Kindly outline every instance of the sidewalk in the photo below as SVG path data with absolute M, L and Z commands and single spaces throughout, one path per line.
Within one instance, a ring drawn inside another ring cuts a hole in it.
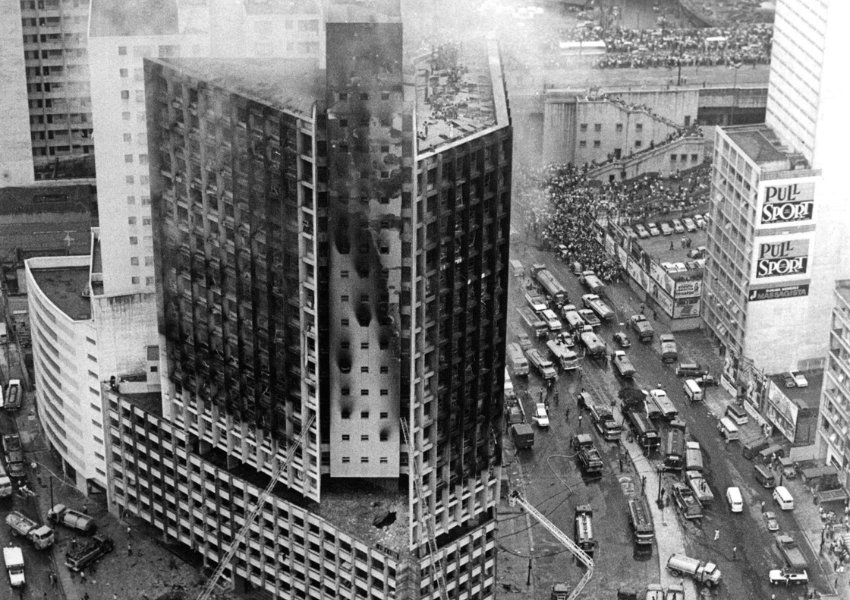
M 511 507 L 507 499 L 508 490 L 502 489 L 503 498 L 498 508 L 497 541 L 499 548 L 499 567 L 497 571 L 497 595 L 500 599 L 511 600 L 523 600 L 535 597 L 534 577 L 529 577 L 529 564 L 534 569 L 533 561 L 529 563 L 529 558 L 533 553 L 533 546 L 531 530 L 533 524 L 528 513 L 520 506 Z M 521 464 L 515 457 L 512 445 L 506 446 L 503 450 L 503 487 L 508 479 L 511 488 L 524 494 L 523 478 Z

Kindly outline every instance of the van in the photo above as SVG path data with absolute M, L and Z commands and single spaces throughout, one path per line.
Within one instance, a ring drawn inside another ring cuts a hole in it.
M 794 510 L 794 502 L 793 498 L 785 486 L 778 486 L 774 489 L 773 498 L 777 503 L 781 510 Z
M 743 512 L 743 498 L 740 489 L 737 487 L 727 487 L 726 498 L 731 512 L 736 513 Z
M 737 426 L 733 423 L 731 419 L 727 417 L 722 417 L 718 425 L 718 430 L 727 442 L 734 441 L 739 439 L 739 431 Z
M 518 260 L 512 260 L 511 259 L 509 263 L 512 271 L 512 273 L 515 277 L 522 278 L 524 275 L 524 268 L 522 263 Z
M 760 440 L 750 441 L 743 446 L 742 453 L 744 457 L 751 460 L 759 454 L 759 452 L 770 446 L 768 439 L 761 439 Z
M 765 488 L 768 489 L 776 487 L 776 482 L 774 474 L 769 469 L 762 465 L 754 465 L 754 472 L 756 480 Z
M 692 379 L 686 379 L 683 388 L 686 397 L 692 402 L 699 402 L 704 400 L 704 394 L 702 388 Z
M 729 418 L 738 425 L 743 425 L 748 423 L 748 415 L 742 406 L 735 404 L 728 404 L 724 415 Z

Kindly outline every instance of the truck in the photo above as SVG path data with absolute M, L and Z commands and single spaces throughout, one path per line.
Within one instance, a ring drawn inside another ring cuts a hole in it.
M 3 548 L 3 554 L 5 566 L 9 577 L 11 587 L 22 587 L 25 585 L 24 562 L 23 553 L 20 547 L 9 546 Z
M 642 342 L 651 342 L 654 336 L 654 330 L 648 319 L 643 314 L 638 314 L 631 316 L 629 321 L 632 329 L 637 333 L 638 339 Z
M 6 523 L 10 527 L 12 535 L 24 537 L 33 542 L 34 546 L 38 549 L 44 549 L 49 547 L 54 543 L 55 539 L 54 532 L 51 528 L 44 525 L 39 525 L 18 511 L 12 511 L 6 517 Z
M 573 331 L 581 330 L 586 324 L 580 315 L 575 305 L 567 304 L 562 307 L 561 312 L 563 318 L 566 324 L 568 330 Z
M 638 545 L 651 545 L 654 538 L 654 528 L 650 509 L 644 496 L 629 499 L 628 503 L 629 517 L 629 522 L 633 530 L 635 543 Z
M 24 454 L 19 435 L 17 434 L 7 434 L 2 436 L 2 440 L 3 448 L 8 470 L 8 474 L 12 479 L 22 478 L 26 476 L 24 464 Z
M 702 518 L 702 508 L 699 502 L 690 488 L 684 484 L 676 481 L 672 486 L 671 492 L 676 505 L 681 512 L 684 518 L 689 520 Z
M 530 290 L 525 292 L 525 297 L 526 301 L 530 308 L 535 312 L 540 312 L 548 308 L 545 298 L 534 291 Z
M 22 391 L 21 384 L 19 379 L 10 379 L 7 386 L 5 402 L 5 408 L 8 410 L 15 410 L 20 408 L 22 403 Z
M 565 371 L 578 369 L 578 357 L 576 353 L 568 347 L 565 343 L 560 340 L 550 340 L 545 343 L 555 363 L 560 365 Z
M 14 491 L 13 487 L 12 482 L 5 469 L 1 461 L 0 463 L 0 498 L 11 497 Z
M 96 524 L 93 518 L 73 509 L 69 508 L 62 504 L 57 504 L 50 509 L 47 515 L 48 521 L 54 524 L 58 523 L 70 528 L 75 529 L 87 534 L 94 533 L 96 529 Z
M 557 372 L 552 362 L 545 358 L 543 356 L 536 348 L 532 348 L 526 351 L 526 356 L 530 364 L 536 368 L 544 380 L 555 379 L 557 378 Z
M 592 520 L 593 510 L 589 504 L 575 506 L 574 531 L 574 540 L 578 545 L 588 556 L 592 557 L 594 553 L 597 543 L 593 536 Z
M 518 423 L 511 426 L 511 433 L 514 444 L 517 449 L 525 449 L 532 448 L 534 443 L 534 431 L 530 424 L 524 423 Z
M 514 376 L 519 376 L 528 375 L 529 371 L 529 367 L 528 362 L 523 353 L 522 349 L 518 343 L 509 343 L 506 348 L 507 359 L 513 370 Z
M 706 507 L 711 505 L 714 500 L 714 496 L 707 482 L 699 471 L 685 471 L 685 479 L 695 496 L 702 506 Z
M 624 351 L 619 350 L 614 352 L 613 359 L 613 363 L 621 376 L 627 378 L 632 378 L 637 371 Z
M 594 445 L 590 434 L 576 434 L 572 440 L 572 448 L 577 451 L 577 457 L 584 473 L 589 476 L 601 476 L 604 465 L 600 454 Z
M 587 326 L 589 326 L 593 328 L 597 328 L 601 326 L 601 322 L 598 316 L 592 310 L 587 308 L 577 310 L 580 316 Z
M 601 319 L 606 321 L 614 318 L 614 312 L 597 294 L 586 294 L 582 296 L 582 300 L 585 307 L 591 310 Z
M 776 536 L 776 545 L 785 560 L 788 567 L 795 569 L 806 569 L 808 566 L 807 562 L 795 540 L 790 536 L 786 534 L 781 534 Z
M 589 325 L 584 328 L 580 335 L 581 341 L 587 352 L 587 355 L 593 358 L 604 358 L 606 355 L 606 345 L 593 331 Z
M 76 572 L 83 570 L 114 549 L 114 541 L 110 538 L 96 535 L 91 538 L 72 546 L 66 553 L 65 566 Z
M 559 282 L 549 270 L 545 268 L 537 268 L 542 265 L 534 265 L 533 268 L 535 278 L 543 290 L 554 302 L 558 307 L 562 306 L 569 301 L 567 292 L 563 285 Z
M 548 328 L 546 323 L 541 319 L 528 307 L 523 307 L 517 309 L 521 319 L 526 325 L 535 335 L 539 339 L 545 339 L 548 334 Z
M 672 554 L 668 560 L 667 564 L 667 568 L 673 576 L 678 577 L 683 575 L 687 575 L 699 583 L 704 583 L 709 587 L 714 586 L 719 584 L 721 580 L 721 572 L 714 563 L 701 561 L 682 554 Z
M 591 421 L 601 436 L 606 440 L 611 441 L 615 441 L 620 439 L 622 434 L 622 428 L 621 424 L 617 422 L 611 409 L 605 406 L 592 403 L 587 406 L 590 413 Z
M 671 334 L 661 334 L 659 338 L 661 345 L 661 354 L 662 362 L 667 363 L 675 363 L 678 359 L 677 347 L 674 336 Z
M 597 276 L 593 270 L 584 270 L 579 277 L 580 283 L 588 288 L 591 293 L 599 295 L 603 292 L 605 286 Z

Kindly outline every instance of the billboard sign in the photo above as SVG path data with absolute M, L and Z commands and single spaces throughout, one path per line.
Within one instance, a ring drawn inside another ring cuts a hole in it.
M 795 178 L 793 179 L 763 181 L 760 186 L 758 219 L 760 226 L 786 226 L 790 224 L 800 224 L 813 222 L 814 215 L 815 178 Z
M 774 241 L 756 243 L 755 274 L 756 279 L 796 277 L 802 276 L 808 273 L 810 240 L 806 238 L 789 239 L 781 238 Z
M 808 296 L 809 284 L 798 284 L 800 285 L 781 286 L 750 290 L 747 298 L 749 302 L 790 298 L 804 296 Z
M 675 298 L 698 297 L 701 295 L 702 279 L 693 279 L 695 280 L 680 281 L 676 281 Z

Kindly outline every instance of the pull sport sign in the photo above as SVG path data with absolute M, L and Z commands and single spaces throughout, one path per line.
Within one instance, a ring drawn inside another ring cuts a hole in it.
M 761 210 L 761 225 L 780 224 L 813 220 L 815 182 L 790 183 L 767 185 L 764 189 L 764 200 Z
M 809 248 L 809 239 L 804 239 L 791 240 L 760 244 L 756 261 L 756 278 L 782 277 L 802 275 L 807 272 Z

